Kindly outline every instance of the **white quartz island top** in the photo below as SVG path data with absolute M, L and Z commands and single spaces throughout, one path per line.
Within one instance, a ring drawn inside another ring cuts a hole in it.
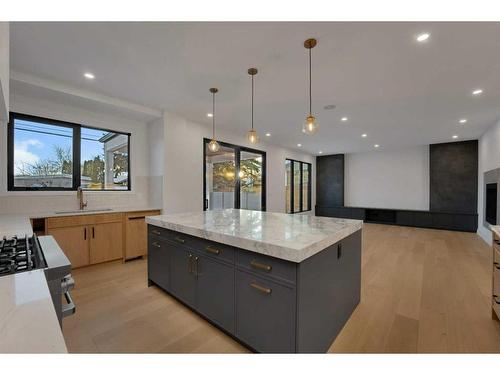
M 187 234 L 281 259 L 298 263 L 310 257 L 362 228 L 362 220 L 357 220 L 277 213 L 247 210 L 226 209 L 224 210 L 216 210 L 154 216 L 145 218 L 147 223 L 156 226 Z
M 66 353 L 67 350 L 64 339 L 54 307 L 43 270 L 34 270 L 0 277 L 0 353 Z

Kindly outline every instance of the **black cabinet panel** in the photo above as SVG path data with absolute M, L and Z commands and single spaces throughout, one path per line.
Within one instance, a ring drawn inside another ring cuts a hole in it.
M 170 262 L 169 243 L 158 239 L 154 236 L 150 236 L 148 240 L 148 279 L 153 280 L 157 285 L 166 290 L 170 288 Z
M 433 224 L 432 215 L 430 212 L 414 212 L 414 226 L 418 227 L 431 228 Z
M 437 144 L 430 145 L 430 211 L 434 212 L 465 213 L 477 214 L 478 178 L 478 140 L 467 141 Z M 438 218 L 439 223 L 444 218 Z
M 396 214 L 396 224 L 406 226 L 413 226 L 415 221 L 414 218 L 414 212 L 408 211 L 397 211 Z
M 394 210 L 374 209 L 366 209 L 366 221 L 380 223 L 390 223 L 395 224 L 396 222 L 396 214 Z
M 344 204 L 344 154 L 338 154 L 336 155 L 318 156 L 316 159 L 316 201 L 318 206 L 330 207 L 343 206 Z
M 236 335 L 259 352 L 274 353 L 295 352 L 295 289 L 278 284 L 267 279 L 258 277 L 244 271 L 236 270 Z
M 229 332 L 234 334 L 234 266 L 230 266 L 201 256 L 197 258 L 196 272 L 198 280 L 197 287 L 197 309 L 201 312 L 208 318 Z
M 366 210 L 363 208 L 351 208 L 350 217 L 351 219 L 364 220 L 365 220 L 366 216 Z
M 178 298 L 190 306 L 195 307 L 195 296 L 197 280 L 194 271 L 194 256 L 191 252 L 172 244 L 170 248 L 171 274 L 171 278 L 170 282 L 171 286 L 171 292 Z

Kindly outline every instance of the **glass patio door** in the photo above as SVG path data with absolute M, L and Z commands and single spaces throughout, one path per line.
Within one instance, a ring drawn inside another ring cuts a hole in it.
M 224 209 L 231 208 L 255 210 L 265 210 L 265 152 L 220 142 L 220 148 L 216 153 L 209 150 L 208 145 L 209 139 L 204 139 L 204 210 Z

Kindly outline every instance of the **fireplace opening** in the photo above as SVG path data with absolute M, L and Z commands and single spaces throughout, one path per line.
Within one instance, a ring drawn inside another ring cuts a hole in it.
M 497 183 L 486 184 L 486 220 L 489 224 L 494 225 L 498 224 L 497 223 Z

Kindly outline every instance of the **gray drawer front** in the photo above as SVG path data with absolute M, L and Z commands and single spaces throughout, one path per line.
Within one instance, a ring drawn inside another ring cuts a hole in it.
M 236 274 L 236 336 L 259 352 L 274 353 L 295 352 L 295 320 L 296 310 L 295 289 L 278 284 L 237 269 Z
M 244 250 L 238 250 L 236 258 L 237 265 L 262 275 L 272 277 L 294 283 L 296 282 L 296 264 L 294 263 Z
M 162 288 L 166 290 L 170 289 L 170 254 L 168 248 L 169 244 L 164 241 L 159 240 L 156 236 L 148 236 L 148 278 Z
M 150 234 L 160 237 L 187 247 L 193 250 L 199 251 L 202 254 L 213 258 L 232 263 L 234 263 L 235 251 L 232 247 L 222 244 L 214 242 L 201 238 L 170 230 L 153 226 L 150 226 L 149 231 Z
M 197 281 L 193 266 L 193 261 L 194 257 L 193 253 L 179 246 L 173 244 L 169 244 L 171 267 L 170 292 L 175 296 L 191 307 L 195 307 L 196 287 Z

